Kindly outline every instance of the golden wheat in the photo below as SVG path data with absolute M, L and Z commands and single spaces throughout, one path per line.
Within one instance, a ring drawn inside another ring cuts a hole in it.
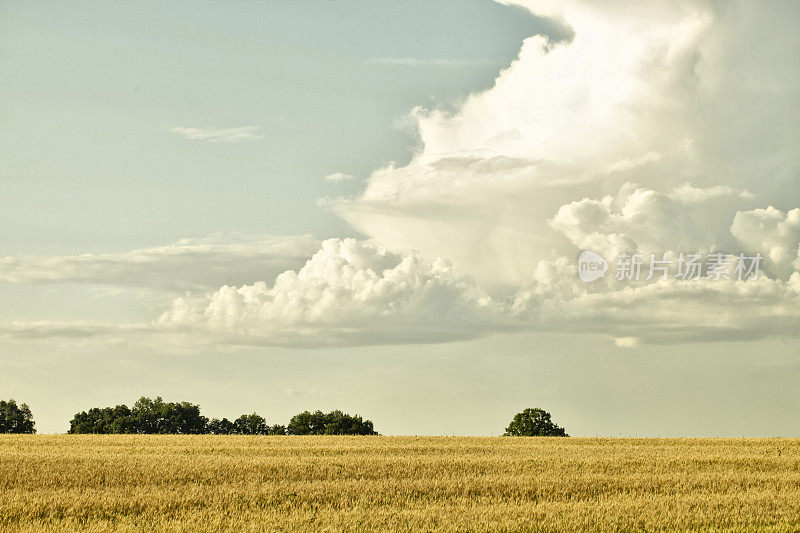
M 251 530 L 476 530 L 525 531 L 730 529 L 791 531 L 800 529 L 800 440 L 509 438 L 402 437 L 84 436 L 13 436 L 0 436 L 0 528 L 7 530 Z

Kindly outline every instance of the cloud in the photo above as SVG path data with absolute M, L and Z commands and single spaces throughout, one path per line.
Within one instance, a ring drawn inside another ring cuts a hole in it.
M 275 276 L 286 269 L 297 268 L 319 247 L 319 241 L 308 235 L 298 236 L 246 235 L 236 233 L 218 233 L 202 238 L 181 240 L 169 245 L 112 254 L 90 254 L 48 257 L 12 257 L 0 258 L 0 283 L 13 284 L 71 283 L 101 284 L 128 287 L 146 287 L 172 291 L 214 289 L 225 283 L 246 283 Z
M 643 246 L 662 246 L 669 239 L 671 213 L 679 215 L 674 233 L 691 245 L 736 246 L 728 230 L 734 213 L 764 201 L 790 210 L 799 191 L 796 150 L 800 137 L 788 117 L 800 121 L 799 73 L 784 68 L 800 54 L 788 28 L 796 15 L 785 5 L 773 12 L 740 4 L 647 2 L 634 8 L 618 1 L 601 10 L 590 2 L 536 2 L 520 2 L 537 14 L 556 18 L 575 31 L 571 41 L 552 43 L 540 35 L 525 39 L 517 59 L 497 77 L 493 88 L 470 95 L 455 111 L 416 109 L 413 113 L 421 145 L 407 165 L 390 164 L 374 171 L 358 196 L 330 201 L 330 208 L 362 233 L 394 251 L 417 249 L 425 256 L 447 256 L 492 293 L 512 290 L 528 277 L 542 259 L 575 253 L 576 239 L 549 223 L 563 206 L 589 198 L 613 197 L 627 183 L 636 183 L 644 192 L 629 201 L 654 203 L 629 205 L 630 217 L 619 211 L 623 206 L 581 205 L 581 209 L 607 211 L 609 233 L 626 234 Z M 611 227 L 644 219 L 647 228 L 611 231 Z M 730 73 L 731 69 L 747 78 L 747 93 Z M 753 137 L 753 131 L 770 138 L 770 144 Z
M 614 342 L 617 347 L 629 348 L 633 348 L 639 346 L 641 340 L 636 337 L 620 337 L 614 339 Z
M 570 42 L 551 43 L 542 35 L 525 39 L 517 59 L 498 76 L 492 89 L 471 95 L 456 112 L 418 109 L 414 114 L 422 147 L 406 166 L 387 166 L 373 172 L 362 195 L 333 202 L 332 209 L 357 229 L 393 250 L 419 249 L 424 255 L 449 257 L 484 285 L 496 290 L 514 288 L 543 260 L 555 253 L 568 253 L 571 246 L 546 223 L 562 205 L 589 195 L 603 195 L 619 189 L 626 181 L 678 185 L 675 170 L 689 159 L 686 139 L 691 138 L 693 127 L 682 96 L 693 93 L 698 82 L 693 73 L 698 60 L 697 47 L 712 20 L 709 13 L 665 5 L 643 12 L 596 11 L 589 5 L 568 2 L 563 9 L 563 20 L 576 31 Z
M 300 270 L 281 273 L 270 286 L 265 282 L 235 287 L 227 285 L 209 294 L 176 298 L 155 324 L 160 334 L 182 334 L 208 342 L 254 345 L 321 346 L 442 342 L 474 338 L 500 332 L 527 331 L 589 333 L 608 335 L 617 347 L 634 347 L 642 343 L 664 344 L 753 339 L 775 336 L 798 336 L 800 316 L 800 272 L 795 272 L 786 280 L 771 278 L 762 271 L 757 279 L 683 280 L 673 276 L 628 282 L 614 280 L 613 269 L 604 281 L 588 284 L 578 278 L 574 259 L 563 257 L 540 262 L 531 276 L 511 296 L 492 298 L 471 279 L 458 273 L 452 264 L 439 258 L 428 264 L 418 253 L 394 254 L 370 242 L 330 239 Z
M 800 57 L 800 49 L 788 31 L 798 14 L 785 5 L 772 12 L 745 3 L 697 4 L 611 2 L 600 9 L 591 1 L 521 2 L 537 14 L 555 18 L 575 31 L 571 42 L 551 43 L 539 35 L 525 39 L 517 60 L 501 73 L 491 89 L 471 95 L 456 111 L 417 109 L 413 112 L 421 145 L 406 166 L 391 164 L 372 172 L 361 195 L 330 202 L 331 209 L 372 239 L 391 250 L 419 249 L 424 256 L 448 256 L 522 323 L 529 329 L 604 333 L 615 338 L 654 342 L 759 338 L 766 335 L 798 334 L 797 245 L 792 202 L 798 199 L 796 147 L 800 75 L 783 67 Z M 756 282 L 668 281 L 624 285 L 608 280 L 587 286 L 577 279 L 574 263 L 580 249 L 590 249 L 611 258 L 623 251 L 675 256 L 681 252 L 765 252 L 773 259 L 762 278 Z M 782 212 L 758 215 L 749 209 L 764 202 L 785 206 Z M 504 299 L 509 291 L 515 291 L 510 305 Z
M 689 183 L 685 183 L 679 187 L 675 188 L 669 196 L 675 200 L 684 203 L 700 203 L 719 198 L 737 197 L 743 199 L 753 199 L 754 195 L 746 190 L 737 190 L 726 185 L 719 185 L 705 188 L 695 187 Z
M 664 279 L 657 277 L 650 281 L 620 282 L 607 279 L 606 283 L 586 284 L 577 280 L 574 263 L 561 259 L 540 265 L 534 278 L 526 283 L 514 296 L 510 312 L 530 330 L 604 334 L 616 339 L 615 345 L 630 348 L 635 337 L 637 343 L 672 344 L 694 342 L 749 340 L 771 337 L 797 337 L 800 332 L 800 273 L 796 272 L 786 281 L 771 279 L 762 273 L 757 280 L 681 280 L 671 275 Z
M 444 258 L 428 263 L 417 253 L 395 254 L 369 241 L 329 239 L 301 268 L 280 273 L 270 285 L 265 281 L 239 286 L 223 286 L 211 292 L 179 297 L 150 325 L 46 322 L 0 324 L 0 336 L 27 339 L 58 337 L 123 342 L 147 342 L 184 348 L 197 344 L 260 345 L 298 347 L 351 346 L 399 343 L 403 344 L 445 342 L 470 339 L 502 332 L 528 331 L 606 334 L 620 348 L 634 347 L 642 343 L 666 344 L 728 340 L 748 340 L 776 336 L 797 336 L 800 330 L 800 272 L 794 271 L 788 279 L 772 279 L 762 271 L 757 279 L 683 280 L 672 276 L 631 282 L 614 280 L 613 272 L 600 282 L 584 283 L 578 278 L 574 258 L 562 257 L 540 262 L 532 275 L 511 295 L 493 298 Z
M 532 12 L 554 18 L 575 32 L 571 40 L 554 43 L 539 35 L 524 40 L 517 59 L 499 74 L 492 88 L 471 95 L 454 110 L 416 108 L 411 114 L 421 143 L 407 165 L 389 164 L 374 171 L 356 197 L 330 200 L 326 204 L 369 240 L 329 239 L 315 252 L 300 245 L 294 253 L 248 250 L 251 258 L 226 249 L 204 253 L 177 252 L 178 268 L 161 252 L 100 256 L 78 257 L 28 260 L 10 259 L 0 265 L 0 274 L 13 283 L 77 279 L 164 279 L 173 287 L 182 278 L 194 293 L 176 298 L 152 325 L 156 336 L 199 342 L 266 345 L 315 346 L 445 342 L 510 331 L 550 331 L 603 334 L 620 349 L 641 344 L 755 339 L 772 336 L 798 336 L 800 320 L 800 187 L 796 146 L 800 143 L 800 72 L 785 67 L 800 60 L 800 41 L 794 37 L 798 11 L 789 3 L 763 8 L 753 3 L 604 2 L 540 1 L 528 5 Z M 575 262 L 580 249 L 591 249 L 611 260 L 620 251 L 676 255 L 682 252 L 764 253 L 766 267 L 757 280 L 682 280 L 673 275 L 629 283 L 612 277 L 585 284 L 578 278 Z M 235 262 L 259 267 L 219 281 Z M 395 58 L 385 64 L 426 66 L 416 60 Z M 193 138 L 215 140 L 214 132 L 190 131 Z M 73 331 L 62 324 L 37 330 L 67 333 Z M 10 332 L 38 331 L 18 326 Z M 185 266 L 190 275 L 174 275 Z M 165 266 L 166 275 L 149 263 Z
M 158 320 L 158 325 L 165 330 L 179 331 L 183 328 L 206 332 L 231 342 L 306 345 L 405 343 L 436 342 L 471 338 L 494 326 L 492 301 L 469 279 L 458 275 L 447 261 L 439 260 L 427 265 L 418 254 L 396 255 L 372 244 L 350 239 L 328 239 L 300 270 L 281 273 L 271 286 L 264 282 L 236 287 L 224 286 L 215 292 L 197 297 L 190 296 L 177 298 Z
M 356 179 L 355 176 L 338 172 L 327 175 L 323 179 L 330 182 L 337 182 Z
M 258 140 L 266 137 L 258 126 L 249 126 L 245 127 L 240 127 L 221 129 L 209 129 L 185 127 L 173 127 L 167 128 L 171 132 L 182 136 L 188 140 L 195 140 L 213 142 L 236 142 Z
M 785 213 L 769 205 L 766 209 L 759 209 L 738 212 L 735 217 L 730 232 L 752 252 L 759 252 L 765 255 L 765 259 L 776 271 L 779 276 L 786 278 L 795 270 L 800 270 L 800 208 L 796 208 Z
M 76 339 L 101 337 L 105 338 L 153 332 L 154 328 L 150 325 L 142 324 L 115 324 L 81 321 L 64 322 L 52 321 L 15 321 L 8 323 L 0 323 L 0 337 L 6 337 L 26 340 L 54 338 L 69 338 Z
M 419 67 L 465 67 L 500 63 L 502 61 L 495 59 L 478 58 L 470 59 L 426 58 L 403 57 L 381 57 L 377 58 L 371 58 L 365 62 L 371 64 L 394 66 Z
M 615 257 L 621 253 L 661 253 L 673 250 L 688 251 L 709 251 L 716 246 L 716 238 L 708 233 L 693 219 L 691 211 L 669 196 L 647 188 L 628 183 L 622 186 L 617 196 L 606 196 L 599 200 L 585 199 L 562 206 L 550 222 L 551 226 L 565 236 L 576 248 L 596 251 L 606 257 Z

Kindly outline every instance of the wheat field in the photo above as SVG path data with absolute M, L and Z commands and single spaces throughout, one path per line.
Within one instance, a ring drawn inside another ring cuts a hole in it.
M 462 531 L 689 530 L 759 530 L 792 531 L 800 529 L 800 441 L 783 439 L 596 439 L 570 438 L 359 437 L 130 436 L 59 435 L 45 436 L 1 436 L 0 441 L 0 529 L 17 531 L 80 530 L 208 531 L 303 530 L 323 531 L 420 530 Z

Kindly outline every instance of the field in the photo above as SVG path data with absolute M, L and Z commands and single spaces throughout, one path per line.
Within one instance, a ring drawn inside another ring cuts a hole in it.
M 800 529 L 800 440 L 643 439 L 391 437 L 90 436 L 16 436 L 0 435 L 0 530 L 221 530 L 441 530 L 558 531 L 591 530 L 763 530 L 790 531 Z

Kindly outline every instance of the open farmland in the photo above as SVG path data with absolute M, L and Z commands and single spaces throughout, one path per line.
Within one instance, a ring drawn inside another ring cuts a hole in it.
M 13 530 L 229 530 L 539 530 L 543 531 L 661 529 L 799 530 L 800 526 L 800 441 L 781 439 L 594 439 L 572 438 L 353 437 L 293 437 L 94 435 L 25 436 L 1 435 L 0 440 L 0 529 Z

